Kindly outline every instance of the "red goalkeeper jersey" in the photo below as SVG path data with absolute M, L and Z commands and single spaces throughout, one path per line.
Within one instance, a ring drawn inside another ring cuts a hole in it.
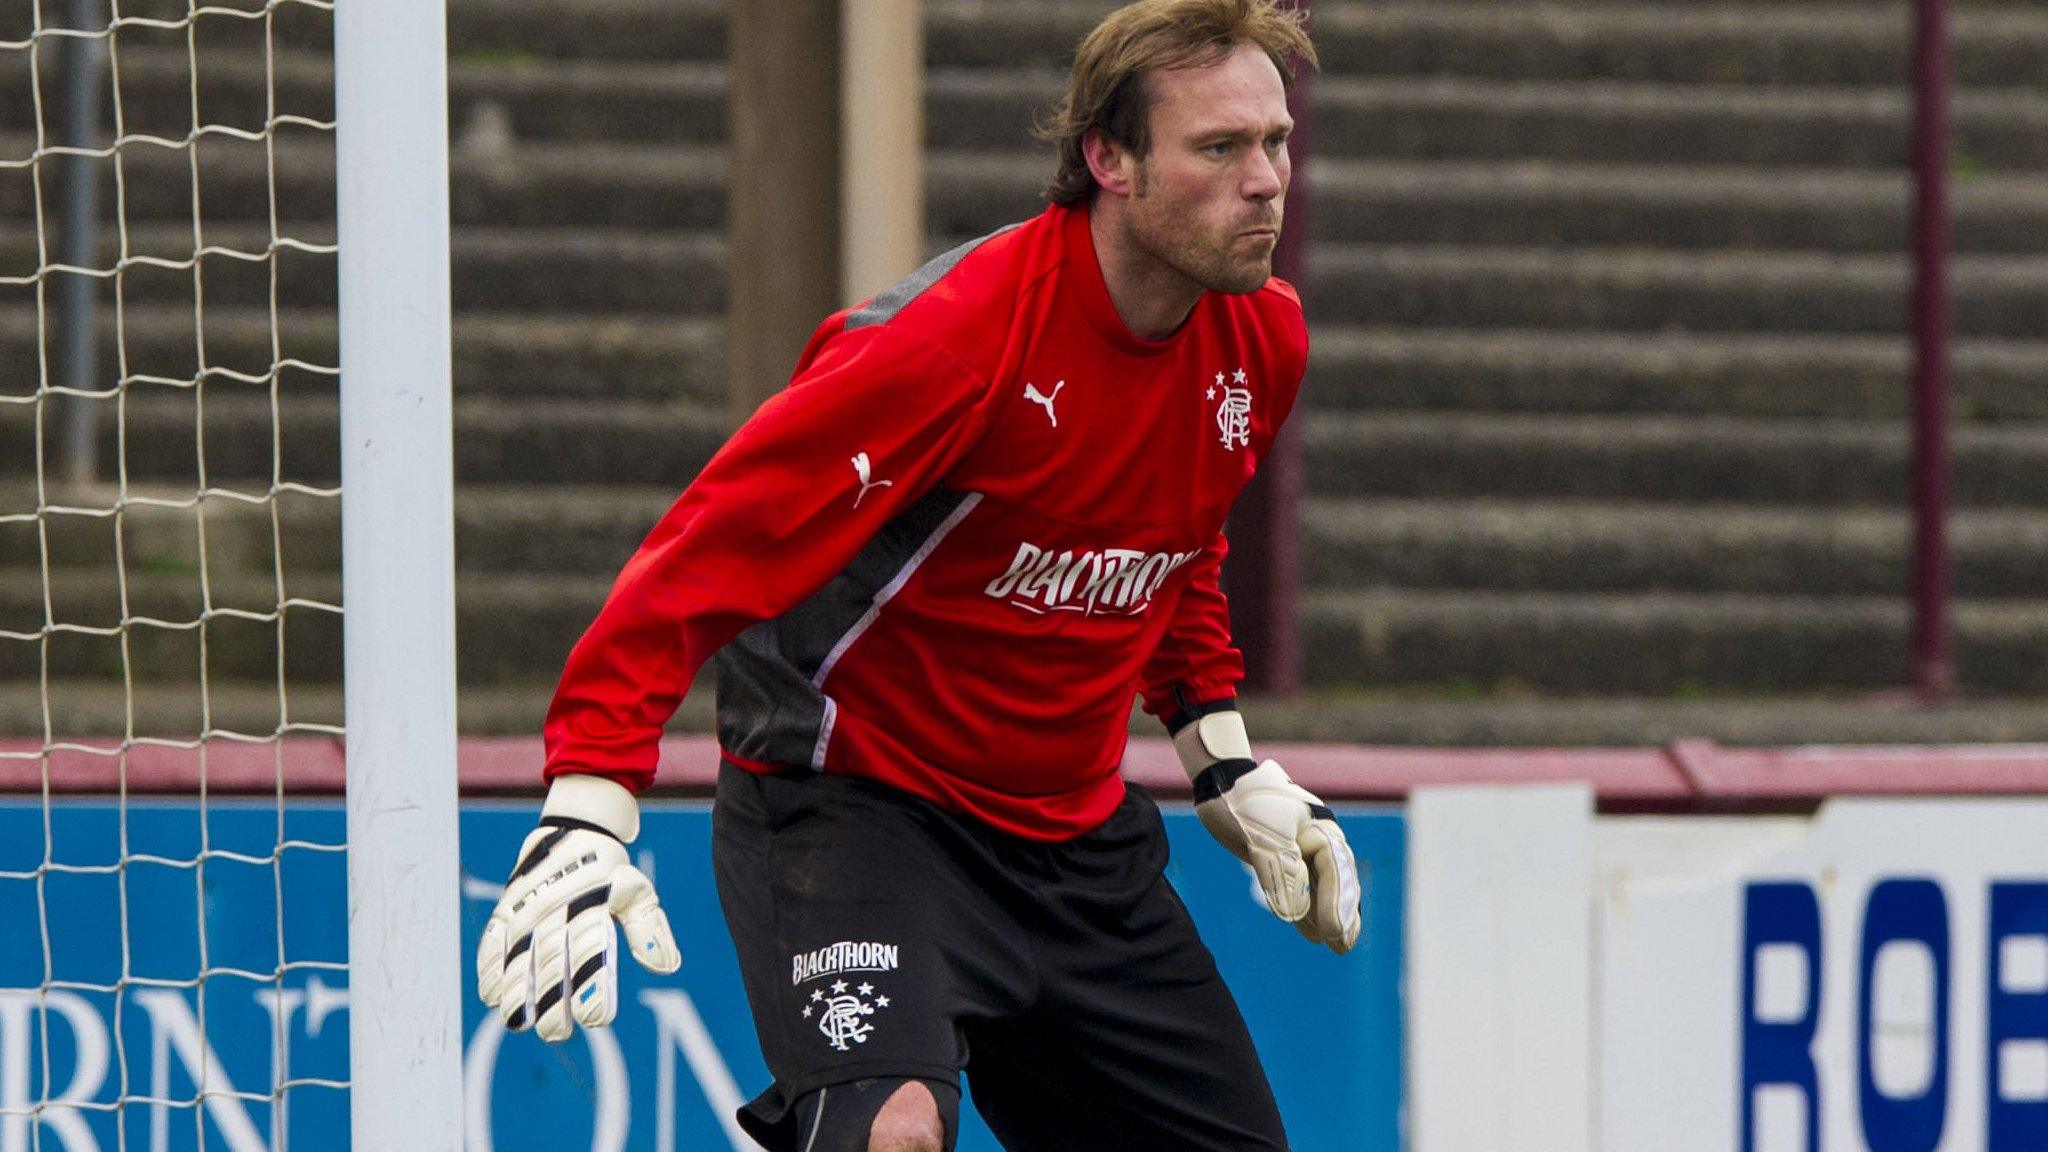
M 789 387 L 761 407 L 711 460 L 624 567 L 603 609 L 571 653 L 546 721 L 547 773 L 601 773 L 637 790 L 652 779 L 661 729 L 706 659 L 717 661 L 719 742 L 729 759 L 756 772 L 797 766 L 877 780 L 1021 836 L 1053 841 L 1080 834 L 1106 819 L 1124 795 L 1120 768 L 1133 692 L 1159 717 L 1233 697 L 1242 672 L 1218 581 L 1225 516 L 1291 409 L 1306 367 L 1307 333 L 1296 293 L 1278 278 L 1251 295 L 1205 294 L 1176 334 L 1155 343 L 1134 337 L 1113 307 L 1094 252 L 1087 209 L 1057 209 L 947 253 L 862 305 L 827 318 L 805 349 Z

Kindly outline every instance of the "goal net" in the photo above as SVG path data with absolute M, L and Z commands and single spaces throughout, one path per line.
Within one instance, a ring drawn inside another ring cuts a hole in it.
M 408 1021 L 428 999 L 452 1013 L 455 974 L 452 581 L 449 563 L 446 220 L 442 8 L 431 0 L 201 0 L 23 0 L 0 9 L 0 1150 L 344 1149 L 457 1144 L 458 1048 L 451 1030 Z M 349 972 L 405 970 L 367 990 Z M 394 871 L 444 877 L 440 885 L 395 884 Z

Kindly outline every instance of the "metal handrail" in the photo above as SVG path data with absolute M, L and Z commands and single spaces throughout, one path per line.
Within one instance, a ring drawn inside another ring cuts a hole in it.
M 66 277 L 64 296 L 64 343 L 63 380 L 79 394 L 71 397 L 65 411 L 65 475 L 74 489 L 90 486 L 99 474 L 94 401 L 84 393 L 94 392 L 97 374 L 98 282 L 93 276 L 73 275 Z M 65 145 L 87 151 L 97 146 L 103 85 L 109 56 L 106 37 L 67 37 L 64 45 L 65 111 Z M 98 191 L 94 157 L 80 154 L 70 156 L 65 167 L 64 262 L 75 268 L 93 268 L 99 244 Z M 104 25 L 97 0 L 71 0 L 70 25 L 81 31 Z

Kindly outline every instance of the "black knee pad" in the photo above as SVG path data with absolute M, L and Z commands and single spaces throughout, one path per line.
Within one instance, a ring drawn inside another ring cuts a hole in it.
M 811 1152 L 867 1152 L 869 1138 L 875 1118 L 897 1090 L 917 1078 L 905 1077 L 878 1077 L 825 1087 L 799 1098 L 793 1110 L 804 1143 L 799 1146 Z M 927 1086 L 938 1108 L 944 1134 L 943 1148 L 951 1152 L 957 1139 L 960 1096 L 957 1086 L 939 1080 L 915 1080 Z

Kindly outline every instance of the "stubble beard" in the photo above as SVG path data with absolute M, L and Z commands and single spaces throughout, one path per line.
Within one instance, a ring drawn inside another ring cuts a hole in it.
M 1130 214 L 1131 234 L 1146 253 L 1205 290 L 1235 295 L 1248 294 L 1260 290 L 1271 277 L 1274 247 L 1267 247 L 1256 257 L 1233 256 L 1243 228 L 1269 226 L 1275 229 L 1275 246 L 1280 225 L 1277 206 L 1268 219 L 1235 222 L 1222 237 L 1210 237 L 1149 195 L 1142 167 L 1134 180 Z

